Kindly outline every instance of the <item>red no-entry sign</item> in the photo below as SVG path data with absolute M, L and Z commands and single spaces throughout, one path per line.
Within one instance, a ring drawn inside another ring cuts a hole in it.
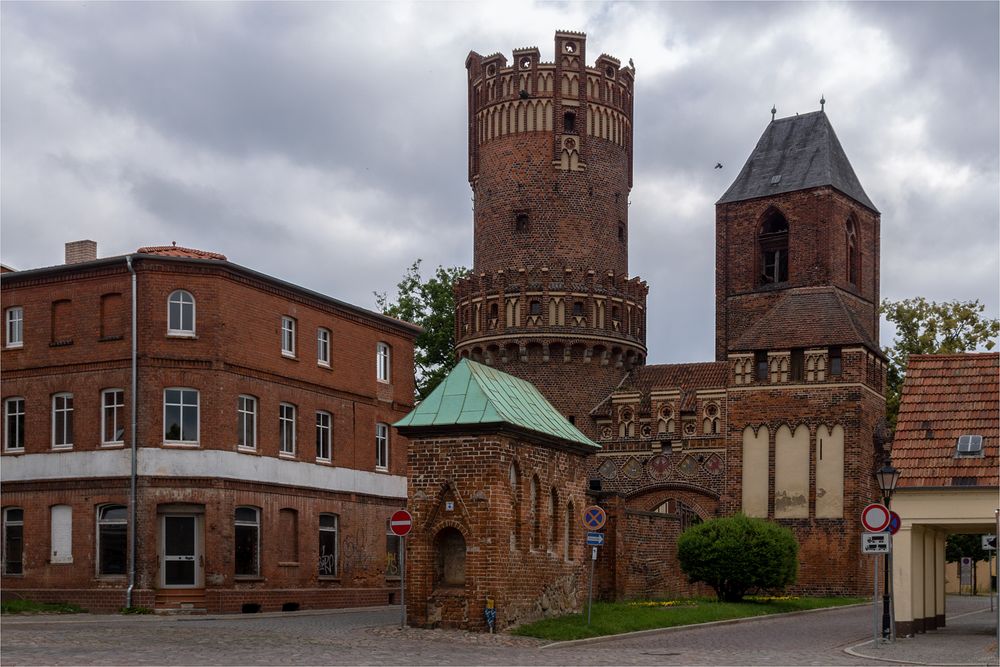
M 863 525 L 868 532 L 882 532 L 889 524 L 891 519 L 890 512 L 883 504 L 874 503 L 869 505 L 863 510 L 861 518 Z
M 412 515 L 406 510 L 398 510 L 391 515 L 390 522 L 390 530 L 396 535 L 401 537 L 406 535 L 411 531 L 412 525 Z

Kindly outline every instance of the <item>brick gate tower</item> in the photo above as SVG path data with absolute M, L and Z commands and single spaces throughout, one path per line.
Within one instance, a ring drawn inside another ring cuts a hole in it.
M 472 51 L 467 59 L 468 85 L 469 178 L 474 198 L 474 263 L 471 275 L 456 285 L 456 338 L 458 355 L 482 362 L 532 382 L 565 415 L 591 436 L 595 431 L 587 415 L 614 388 L 630 368 L 645 364 L 646 283 L 628 275 L 628 202 L 632 181 L 632 122 L 634 69 L 603 53 L 591 67 L 586 64 L 586 35 L 574 32 L 555 33 L 555 63 L 541 62 L 538 48 L 514 49 L 512 64 L 500 53 L 484 56 Z

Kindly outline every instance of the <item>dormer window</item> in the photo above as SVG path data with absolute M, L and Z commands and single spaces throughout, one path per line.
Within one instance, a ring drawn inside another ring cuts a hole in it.
M 958 439 L 956 449 L 955 458 L 976 457 L 983 457 L 983 436 L 969 434 L 967 435 L 961 435 Z
M 789 227 L 787 221 L 780 212 L 773 210 L 763 219 L 758 236 L 759 260 L 759 285 L 783 283 L 788 281 L 788 241 Z

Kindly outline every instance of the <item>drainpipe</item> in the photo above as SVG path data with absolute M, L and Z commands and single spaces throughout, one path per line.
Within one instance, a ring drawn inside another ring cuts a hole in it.
M 137 525 L 137 408 L 138 401 L 137 382 L 137 277 L 132 262 L 132 255 L 126 255 L 126 261 L 131 277 L 131 379 L 130 390 L 131 394 L 130 411 L 131 472 L 130 477 L 130 511 L 129 524 L 130 528 L 129 551 L 129 565 L 128 586 L 126 592 L 126 608 L 131 608 L 136 577 Z

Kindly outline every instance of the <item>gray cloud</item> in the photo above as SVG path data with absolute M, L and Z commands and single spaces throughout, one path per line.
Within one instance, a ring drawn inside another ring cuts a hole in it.
M 828 113 L 863 184 L 883 213 L 882 292 L 886 297 L 981 298 L 994 316 L 998 312 L 1000 159 L 997 3 L 695 3 L 471 4 L 301 3 L 0 3 L 0 119 L 4 128 L 0 157 L 0 212 L 3 262 L 23 268 L 59 263 L 63 241 L 85 237 L 98 239 L 102 256 L 169 241 L 226 253 L 233 261 L 371 308 L 373 291 L 390 290 L 413 259 L 422 257 L 426 267 L 471 263 L 472 215 L 466 168 L 465 56 L 535 44 L 549 60 L 554 29 L 585 30 L 590 62 L 602 51 L 637 63 L 635 181 L 630 212 L 631 270 L 650 282 L 650 358 L 652 362 L 711 359 L 714 322 L 714 204 L 740 169 L 777 105 L 780 116 L 814 110 L 825 93 Z

